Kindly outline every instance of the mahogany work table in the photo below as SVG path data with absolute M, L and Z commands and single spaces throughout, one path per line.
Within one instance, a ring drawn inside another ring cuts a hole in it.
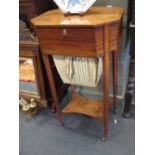
M 31 21 L 35 27 L 38 36 L 42 51 L 43 58 L 47 72 L 50 83 L 51 94 L 52 94 L 57 112 L 58 118 L 61 124 L 63 124 L 61 112 L 74 112 L 81 113 L 97 118 L 101 119 L 104 125 L 104 139 L 106 139 L 108 134 L 108 122 L 109 98 L 109 73 L 110 59 L 110 55 L 112 52 L 113 64 L 113 106 L 114 110 L 116 109 L 117 83 L 117 65 L 118 51 L 119 39 L 121 31 L 121 25 L 124 9 L 119 7 L 106 7 L 103 6 L 99 7 L 92 7 L 86 14 L 82 15 L 70 15 L 66 16 L 59 10 L 52 10 L 32 19 Z M 58 96 L 56 95 L 56 91 L 52 72 L 49 59 L 50 55 L 62 55 L 80 57 L 103 57 L 103 99 L 102 101 L 86 99 L 87 98 L 76 95 L 73 95 L 72 101 L 67 105 L 66 109 L 61 110 L 58 101 Z

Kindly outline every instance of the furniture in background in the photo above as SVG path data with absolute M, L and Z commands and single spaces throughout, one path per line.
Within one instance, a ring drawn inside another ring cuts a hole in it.
M 57 8 L 57 7 L 53 1 L 51 0 L 19 0 L 19 18 L 28 24 L 28 25 L 30 29 L 30 30 L 34 32 L 34 29 L 30 21 L 30 20 L 38 15 L 39 15 L 44 12 L 51 9 Z
M 128 8 L 129 13 L 129 17 L 128 22 L 129 28 L 128 32 L 129 30 L 130 46 L 130 62 L 128 78 L 127 87 L 125 98 L 125 100 L 123 112 L 123 116 L 128 118 L 129 116 L 130 118 L 130 112 L 132 104 L 133 96 L 134 98 L 135 86 L 135 0 L 130 0 L 129 3 L 129 10 Z
M 29 102 L 32 102 L 29 100 L 33 99 L 35 103 L 36 102 L 38 106 L 36 107 L 41 108 L 46 108 L 52 104 L 53 100 L 49 90 L 49 83 L 47 78 L 45 69 L 42 58 L 38 41 L 38 39 L 31 34 L 31 33 L 24 22 L 20 20 L 20 32 L 19 53 L 19 88 L 20 92 L 19 93 L 19 97 Z M 54 77 L 54 81 L 56 88 L 56 92 L 60 102 L 60 100 L 66 92 L 67 88 L 63 83 L 51 58 L 51 67 Z
M 21 77 L 20 84 L 20 98 L 22 98 L 30 102 L 31 98 L 32 99 L 39 104 L 38 107 L 41 108 L 46 107 L 54 105 L 52 104 L 53 100 L 50 93 L 49 92 L 49 83 L 47 78 L 46 73 L 41 54 L 40 49 L 39 43 L 37 37 L 32 36 L 35 34 L 35 30 L 30 21 L 31 19 L 32 18 L 50 9 L 57 8 L 57 7 L 53 1 L 49 0 L 19 0 L 19 9 L 20 27 L 20 46 L 19 44 L 20 50 L 19 54 L 20 56 L 20 69 L 22 69 L 20 73 L 20 79 Z M 53 62 L 51 57 L 51 63 L 52 69 L 54 73 L 55 79 L 56 86 L 58 96 L 61 97 L 58 99 L 61 99 L 65 93 L 67 89 L 67 85 L 64 85 L 61 79 L 60 78 L 56 68 Z M 54 110 L 54 107 L 51 109 Z
M 101 6 L 103 7 L 92 7 L 85 15 L 81 16 L 76 15 L 72 16 L 65 16 L 58 10 L 49 11 L 31 20 L 35 27 L 42 51 L 43 58 L 48 77 L 50 83 L 51 95 L 53 96 L 54 102 L 57 112 L 58 118 L 61 124 L 63 124 L 62 116 L 62 112 L 68 113 L 69 112 L 81 113 L 101 120 L 104 125 L 104 136 L 103 140 L 107 139 L 108 133 L 108 113 L 110 101 L 109 98 L 109 76 L 110 56 L 111 53 L 113 57 L 113 85 L 114 89 L 113 91 L 114 95 L 113 100 L 113 107 L 116 111 L 117 97 L 117 75 L 118 49 L 119 41 L 121 30 L 121 25 L 124 9 L 119 7 L 110 7 L 110 8 Z M 74 94 L 70 102 L 64 109 L 60 109 L 60 105 L 58 99 L 56 91 L 56 87 L 54 81 L 54 75 L 51 69 L 50 61 L 49 57 L 53 55 L 61 55 L 77 57 L 103 57 L 103 100 L 93 100 Z

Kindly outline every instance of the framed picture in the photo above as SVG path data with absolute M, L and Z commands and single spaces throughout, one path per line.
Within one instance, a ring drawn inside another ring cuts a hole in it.
M 19 60 L 19 89 L 21 92 L 25 92 L 30 93 L 36 95 L 38 95 L 38 90 L 37 86 L 36 75 L 34 66 L 34 62 L 33 58 L 24 57 L 20 57 Z

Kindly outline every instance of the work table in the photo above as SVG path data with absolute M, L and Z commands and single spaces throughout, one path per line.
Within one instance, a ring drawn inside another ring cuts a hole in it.
M 92 117 L 99 117 L 104 125 L 104 141 L 107 137 L 108 133 L 108 121 L 109 97 L 109 73 L 110 59 L 110 55 L 112 52 L 113 72 L 113 107 L 116 111 L 117 97 L 117 74 L 118 66 L 117 68 L 119 37 L 120 39 L 122 17 L 125 9 L 118 7 L 107 7 L 101 6 L 99 7 L 93 7 L 87 12 L 83 15 L 70 15 L 66 16 L 59 10 L 52 10 L 45 13 L 31 20 L 36 30 L 38 36 L 42 51 L 42 53 L 48 76 L 50 83 L 51 93 L 53 97 L 59 121 L 63 124 L 62 116 L 61 112 L 76 112 L 88 115 Z M 59 104 L 57 94 L 56 94 L 54 82 L 50 64 L 49 56 L 54 55 L 61 55 L 81 57 L 103 57 L 103 100 L 98 101 L 94 100 L 94 101 L 83 98 L 73 95 L 74 100 L 73 100 L 67 105 L 66 109 L 61 110 Z M 83 108 L 87 106 L 89 108 Z M 79 104 L 79 102 L 83 102 Z

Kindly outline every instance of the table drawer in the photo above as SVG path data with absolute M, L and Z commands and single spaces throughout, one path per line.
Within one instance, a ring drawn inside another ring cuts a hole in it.
M 97 28 L 92 27 L 87 28 L 77 27 L 72 28 L 72 27 L 40 27 L 36 29 L 39 37 L 41 47 L 44 54 L 66 55 L 75 56 L 94 56 L 98 55 L 103 54 L 103 28 L 99 27 Z

